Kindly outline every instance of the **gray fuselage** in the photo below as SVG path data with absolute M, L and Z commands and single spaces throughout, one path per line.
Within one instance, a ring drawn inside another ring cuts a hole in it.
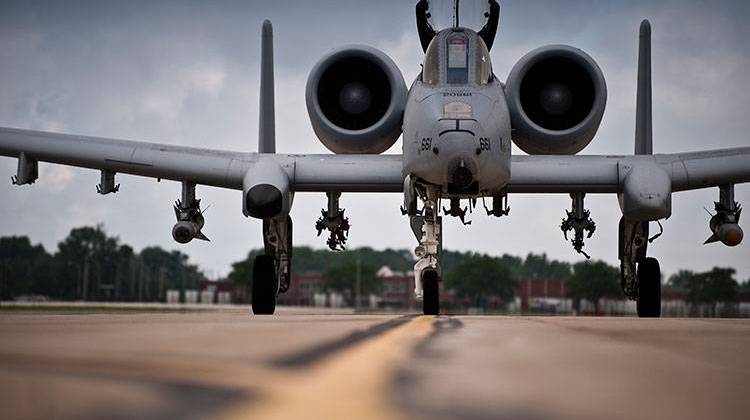
M 423 72 L 411 86 L 403 120 L 403 176 L 411 175 L 424 182 L 440 186 L 441 196 L 467 198 L 500 192 L 510 181 L 511 123 L 502 84 L 492 75 L 489 54 L 481 38 L 472 29 L 452 28 L 439 32 L 426 51 Z

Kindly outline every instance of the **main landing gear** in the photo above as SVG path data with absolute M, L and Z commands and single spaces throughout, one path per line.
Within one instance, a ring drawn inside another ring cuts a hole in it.
M 648 257 L 643 262 L 639 263 L 637 271 L 638 285 L 637 312 L 639 317 L 660 317 L 661 311 L 661 279 L 660 266 L 658 260 L 652 257 Z
M 624 293 L 629 299 L 637 301 L 637 313 L 639 317 L 661 317 L 661 275 L 659 261 L 652 257 L 646 257 L 648 244 L 660 236 L 661 232 L 650 239 L 648 239 L 649 231 L 648 221 L 629 220 L 621 218 L 619 226 L 619 257 L 621 264 L 621 285 Z
M 274 313 L 278 294 L 287 291 L 290 285 L 291 275 L 292 241 L 292 220 L 288 215 L 283 217 L 263 220 L 264 254 L 255 257 L 253 267 L 251 304 L 253 313 L 257 315 L 270 315 Z

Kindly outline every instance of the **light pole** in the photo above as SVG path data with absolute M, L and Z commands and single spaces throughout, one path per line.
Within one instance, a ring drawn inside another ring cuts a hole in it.
M 355 311 L 358 311 L 360 307 L 361 279 L 361 272 L 360 267 L 361 263 L 359 255 L 356 261 L 356 272 L 355 295 Z

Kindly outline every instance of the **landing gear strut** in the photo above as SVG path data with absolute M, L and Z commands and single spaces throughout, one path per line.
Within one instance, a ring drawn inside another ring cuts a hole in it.
M 286 292 L 290 286 L 291 274 L 292 242 L 292 219 L 288 216 L 263 220 L 263 233 L 265 254 L 256 256 L 253 264 L 252 296 L 251 300 L 253 314 L 274 314 L 278 294 Z
M 649 239 L 649 221 L 629 220 L 621 218 L 619 226 L 619 257 L 621 264 L 621 286 L 626 297 L 637 302 L 637 312 L 639 317 L 659 317 L 661 312 L 661 279 L 660 266 L 657 259 L 650 257 L 646 257 L 648 244 L 662 234 L 660 233 Z
M 419 196 L 424 201 L 424 207 L 421 215 L 410 215 L 410 224 L 419 244 L 414 251 L 419 260 L 414 264 L 415 292 L 417 299 L 423 299 L 423 314 L 428 315 L 438 315 L 440 311 L 439 300 L 439 286 L 442 270 L 440 265 L 442 229 L 442 218 L 437 214 L 438 189 L 433 186 L 420 186 Z

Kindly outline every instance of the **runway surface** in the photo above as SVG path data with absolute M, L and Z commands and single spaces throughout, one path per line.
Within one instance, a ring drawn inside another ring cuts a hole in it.
M 131 418 L 150 419 L 173 418 L 265 419 L 342 418 L 594 419 L 611 418 L 747 419 L 747 385 L 750 372 L 750 321 L 716 320 L 518 317 L 477 317 L 320 314 L 288 309 L 273 317 L 251 317 L 244 308 L 185 313 L 132 313 L 52 314 L 0 313 L 0 405 L 3 418 Z

